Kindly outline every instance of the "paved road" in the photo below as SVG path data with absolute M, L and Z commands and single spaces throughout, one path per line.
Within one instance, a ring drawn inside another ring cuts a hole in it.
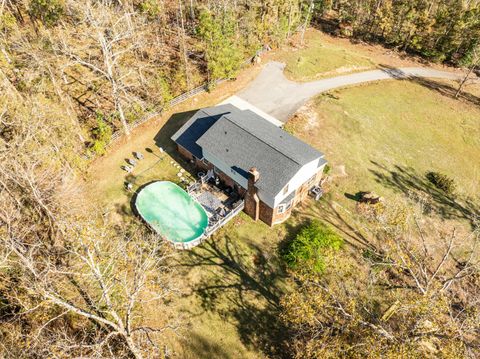
M 268 62 L 257 77 L 247 88 L 240 92 L 237 96 L 263 111 L 283 122 L 287 121 L 308 99 L 317 94 L 329 90 L 362 83 L 373 81 L 393 79 L 405 79 L 414 77 L 429 78 L 439 78 L 453 80 L 459 79 L 461 75 L 456 74 L 449 72 L 425 68 L 410 67 L 400 68 L 386 68 L 339 76 L 321 80 L 303 83 L 299 83 L 289 80 L 284 76 L 283 72 L 285 65 L 278 62 Z

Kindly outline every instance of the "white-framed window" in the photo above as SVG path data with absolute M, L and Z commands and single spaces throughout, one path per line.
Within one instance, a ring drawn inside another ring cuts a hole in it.
M 287 203 L 289 204 L 286 204 L 286 206 L 285 210 L 289 210 L 292 206 L 292 204 L 293 200 L 292 200 Z
M 204 164 L 208 166 L 209 165 L 209 161 L 204 158 L 203 157 L 201 161 L 204 163 Z
M 284 203 L 280 204 L 277 208 L 277 213 L 280 214 L 281 214 L 288 210 L 292 207 L 293 199 L 288 202 L 289 203 Z

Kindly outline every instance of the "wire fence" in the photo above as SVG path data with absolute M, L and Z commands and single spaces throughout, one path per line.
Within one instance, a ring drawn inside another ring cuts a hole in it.
M 149 113 L 145 115 L 133 122 L 129 124 L 129 129 L 132 130 L 142 124 L 158 116 L 163 112 L 166 107 L 170 108 L 179 104 L 197 95 L 208 91 L 212 84 L 213 83 L 205 83 L 193 89 L 181 94 L 169 101 L 168 105 L 155 111 Z M 242 67 L 252 63 L 256 57 L 271 49 L 267 46 L 263 46 L 262 48 L 256 51 L 255 55 L 252 56 L 244 61 L 241 66 Z M 123 130 L 116 130 L 112 135 L 110 141 L 107 146 L 110 146 L 116 141 L 123 135 Z M 213 84 L 216 86 L 230 79 L 225 78 L 216 80 Z

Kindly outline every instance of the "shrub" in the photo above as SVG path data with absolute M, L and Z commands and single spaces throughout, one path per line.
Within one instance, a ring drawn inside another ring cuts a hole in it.
M 151 19 L 155 18 L 161 14 L 162 10 L 160 4 L 157 0 L 145 0 L 139 4 L 139 8 L 141 12 L 147 15 Z
M 331 166 L 328 164 L 327 164 L 324 166 L 323 173 L 326 175 L 330 174 L 331 170 Z
M 319 273 L 325 272 L 328 257 L 341 248 L 343 244 L 343 239 L 337 233 L 320 221 L 314 220 L 301 229 L 293 241 L 290 242 L 282 253 L 282 257 L 291 269 L 302 271 L 313 271 Z
M 91 131 L 94 137 L 94 140 L 92 145 L 92 149 L 96 154 L 101 155 L 105 153 L 106 147 L 111 139 L 112 134 L 112 130 L 111 126 L 107 123 L 105 121 L 102 114 L 97 114 L 97 127 Z
M 427 172 L 426 177 L 430 183 L 431 183 L 437 188 L 441 190 L 447 194 L 453 194 L 455 190 L 456 186 L 453 179 L 449 178 L 447 175 L 436 172 Z
M 56 24 L 60 19 L 64 13 L 64 0 L 30 0 L 29 7 L 29 11 L 32 17 L 41 20 L 44 24 L 48 26 L 52 26 Z

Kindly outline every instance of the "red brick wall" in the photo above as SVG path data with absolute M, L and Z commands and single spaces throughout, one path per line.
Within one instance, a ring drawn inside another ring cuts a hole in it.
M 187 150 L 183 147 L 179 145 L 177 145 L 178 152 L 185 158 L 189 161 L 193 159 L 193 155 Z
M 217 171 L 216 174 L 225 185 L 233 188 L 234 187 L 235 181 L 227 175 L 224 173 L 220 171 Z
M 266 223 L 267 225 L 272 226 L 273 224 L 273 209 L 266 205 L 264 202 L 260 201 L 259 214 L 259 219 Z
M 272 225 L 280 223 L 284 221 L 290 217 L 293 206 L 287 210 L 282 213 L 278 213 L 278 208 L 279 207 L 275 208 L 274 213 Z
M 278 207 L 274 209 L 271 208 L 263 202 L 259 200 L 259 219 L 266 223 L 267 225 L 272 226 L 275 224 L 280 223 L 287 219 L 291 214 L 292 209 L 299 203 L 305 200 L 308 195 L 309 186 L 317 185 L 320 181 L 323 173 L 323 169 L 317 172 L 315 181 L 312 184 L 308 185 L 308 181 L 298 188 L 296 192 L 290 208 L 282 213 L 278 213 Z M 250 194 L 244 189 L 238 185 L 239 194 L 243 196 L 245 195 L 245 212 L 251 216 L 255 211 L 257 199 L 253 198 L 254 193 Z M 222 182 L 233 188 L 235 184 L 234 180 L 226 174 L 222 172 L 216 173 Z M 195 158 L 195 166 L 200 170 L 206 171 L 213 168 L 212 163 L 207 165 L 199 159 Z M 180 154 L 188 160 L 193 159 L 193 155 L 182 146 L 178 145 L 178 150 Z

